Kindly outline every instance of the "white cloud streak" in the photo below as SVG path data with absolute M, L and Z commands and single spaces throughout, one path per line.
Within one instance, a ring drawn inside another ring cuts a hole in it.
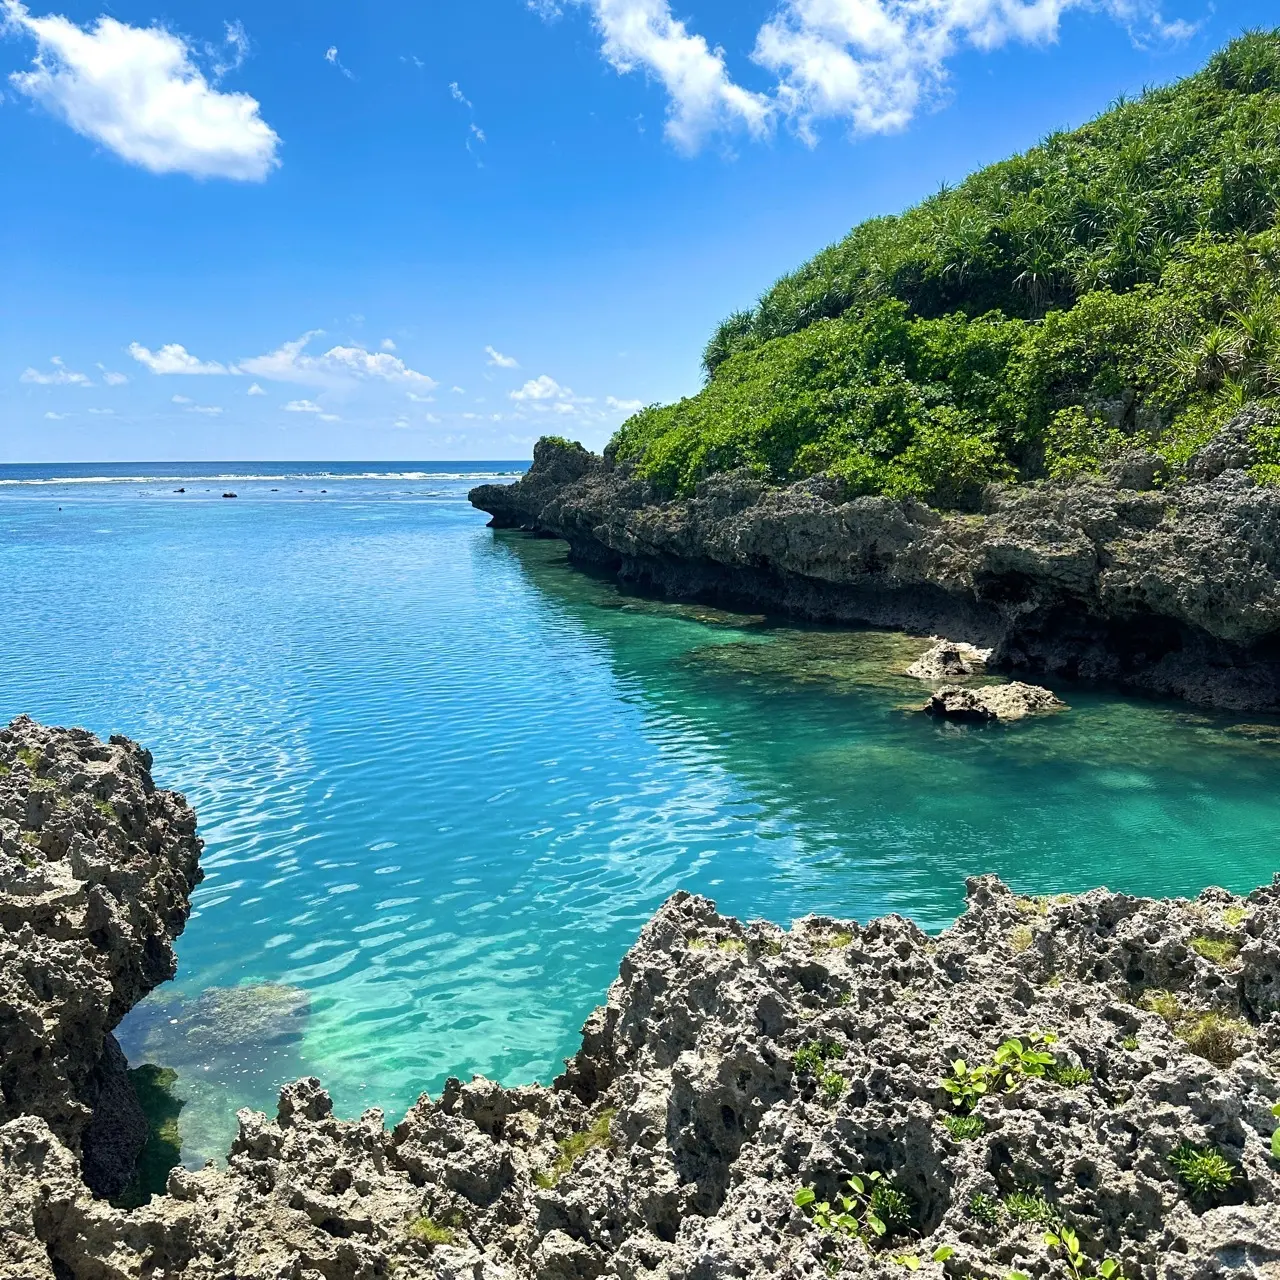
M 26 34 L 38 43 L 31 70 L 11 74 L 10 83 L 86 137 L 95 140 L 126 161 L 156 173 L 183 173 L 196 177 L 262 182 L 278 164 L 279 137 L 261 117 L 259 102 L 245 93 L 227 93 L 213 87 L 196 63 L 186 41 L 160 26 L 137 28 L 104 15 L 86 29 L 61 16 L 34 17 L 20 0 L 1 0 L 6 29 Z
M 174 343 L 164 345 L 154 352 L 134 341 L 128 349 L 131 356 L 155 374 L 164 375 L 225 375 L 232 371 L 220 363 L 202 361 L 187 351 L 183 345 Z
M 20 381 L 24 383 L 49 386 L 58 385 L 70 385 L 86 387 L 92 385 L 91 379 L 83 373 L 69 370 L 60 356 L 54 356 L 50 358 L 51 370 L 44 371 L 29 367 L 20 375 Z
M 507 369 L 516 369 L 520 367 L 517 359 L 500 352 L 490 345 L 484 348 L 488 358 L 486 363 L 492 367 Z
M 438 385 L 434 379 L 407 366 L 403 360 L 387 351 L 372 352 L 360 347 L 338 345 L 319 355 L 308 355 L 305 349 L 320 331 L 311 331 L 267 354 L 240 361 L 234 371 L 265 379 L 324 387 L 331 387 L 354 381 L 379 380 L 429 391 Z

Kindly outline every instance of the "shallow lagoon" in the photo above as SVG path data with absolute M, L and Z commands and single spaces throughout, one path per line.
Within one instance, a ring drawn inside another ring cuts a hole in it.
M 625 596 L 608 580 L 571 570 L 561 544 L 490 532 L 464 499 L 475 474 L 421 467 L 273 471 L 259 466 L 226 503 L 211 468 L 53 485 L 2 484 L 34 476 L 0 468 L 0 712 L 129 733 L 154 750 L 159 781 L 186 791 L 200 812 L 207 876 L 179 951 L 179 977 L 132 1014 L 119 1033 L 130 1058 L 177 1068 L 185 1159 L 222 1152 L 238 1105 L 272 1106 L 280 1082 L 308 1072 L 322 1076 L 345 1115 L 379 1104 L 393 1116 L 449 1074 L 479 1071 L 507 1082 L 551 1077 L 647 916 L 676 887 L 706 892 L 732 913 L 786 921 L 812 910 L 865 918 L 895 909 L 939 929 L 962 907 L 964 876 L 994 870 L 1025 892 L 1075 891 L 1100 883 L 1139 893 L 1194 893 L 1210 882 L 1244 891 L 1279 871 L 1280 727 L 1060 686 L 1070 714 L 1003 729 L 954 728 L 905 712 L 920 686 L 894 673 L 919 647 L 901 637 L 774 625 L 762 618 Z

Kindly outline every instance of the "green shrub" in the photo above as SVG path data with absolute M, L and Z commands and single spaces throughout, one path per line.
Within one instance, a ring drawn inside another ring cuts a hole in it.
M 1028 1191 L 1015 1191 L 1004 1198 L 1002 1207 L 1015 1222 L 1050 1226 L 1058 1220 L 1058 1214 L 1041 1194 Z
M 995 1225 L 1000 1221 L 1003 1213 L 1003 1205 L 994 1197 L 982 1192 L 977 1192 L 971 1198 L 968 1206 L 970 1214 L 974 1219 L 987 1225 Z
M 942 1122 L 954 1140 L 959 1141 L 966 1141 L 978 1138 L 984 1134 L 986 1129 L 985 1121 L 981 1117 L 972 1115 L 948 1115 L 943 1117 Z
M 843 1056 L 843 1049 L 833 1042 L 813 1040 L 803 1045 L 794 1053 L 792 1061 L 793 1071 L 798 1075 L 820 1075 L 827 1062 L 837 1060 Z
M 1229 1189 L 1237 1174 L 1237 1170 L 1216 1148 L 1210 1147 L 1199 1148 L 1185 1141 L 1170 1155 L 1169 1160 L 1183 1184 L 1190 1190 L 1193 1196 L 1200 1198 L 1222 1193 Z

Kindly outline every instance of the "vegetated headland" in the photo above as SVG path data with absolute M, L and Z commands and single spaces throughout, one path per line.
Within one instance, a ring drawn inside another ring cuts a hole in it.
M 927 1274 L 937 1279 L 1186 1280 L 1272 1275 L 1280 1264 L 1280 882 L 1242 898 L 1210 888 L 1193 901 L 1152 901 L 1096 890 L 1079 897 L 1020 898 L 992 877 L 969 881 L 968 911 L 937 938 L 896 915 L 866 924 L 811 915 L 788 929 L 721 916 L 709 900 L 678 892 L 644 928 L 563 1074 L 550 1087 L 450 1080 L 436 1100 L 424 1095 L 392 1129 L 377 1109 L 340 1121 L 318 1079 L 286 1086 L 275 1119 L 244 1109 L 226 1166 L 164 1172 L 176 1104 L 164 1106 L 164 1063 L 128 1071 L 111 1032 L 131 1006 L 175 970 L 173 949 L 200 874 L 193 813 L 181 796 L 154 788 L 148 754 L 134 743 L 17 720 L 0 733 L 0 1280 L 597 1280 L 712 1280 Z
M 616 568 L 623 578 L 676 595 L 721 596 L 804 616 L 937 631 L 994 649 L 997 666 L 1100 679 L 1232 708 L 1280 710 L 1280 31 L 1245 35 L 1188 80 L 1118 103 L 1093 122 L 982 171 L 901 215 L 870 220 L 772 287 L 754 307 L 726 319 L 705 348 L 706 385 L 696 396 L 636 413 L 597 459 L 563 441 L 544 441 L 529 477 L 516 486 L 480 486 L 472 498 L 496 523 L 567 537 L 577 557 Z

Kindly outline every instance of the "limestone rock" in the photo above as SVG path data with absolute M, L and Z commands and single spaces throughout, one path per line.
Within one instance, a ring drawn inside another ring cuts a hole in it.
M 936 690 L 922 708 L 928 715 L 965 722 L 1017 721 L 1030 716 L 1050 714 L 1069 709 L 1048 689 L 1017 682 L 1007 684 L 974 688 L 959 686 L 944 686 Z
M 124 1187 L 147 1129 L 124 1073 L 124 1058 L 110 1033 L 129 1009 L 176 970 L 172 942 L 186 924 L 190 893 L 200 878 L 195 814 L 181 797 L 153 786 L 150 754 L 121 736 L 105 744 L 83 730 L 45 729 L 22 717 L 0 731 L 0 1122 L 21 1116 L 40 1116 L 66 1148 L 85 1159 L 85 1173 L 96 1190 L 113 1195 Z
M 992 651 L 988 649 L 980 649 L 963 642 L 954 642 L 944 639 L 939 641 L 906 670 L 906 674 L 914 678 L 929 681 L 943 680 L 970 676 L 983 673 Z
M 707 599 L 806 618 L 966 637 L 992 653 L 992 666 L 1002 670 L 1101 680 L 1236 710 L 1280 710 L 1280 490 L 1254 484 L 1239 467 L 1248 463 L 1254 411 L 1250 409 L 1204 449 L 1184 485 L 1158 489 L 1147 460 L 1129 458 L 1112 479 L 992 488 L 981 514 L 943 514 L 915 501 L 853 495 L 829 476 L 773 488 L 746 471 L 712 475 L 687 499 L 667 500 L 629 466 L 548 440 L 539 442 L 529 475 L 515 484 L 479 486 L 470 501 L 491 514 L 494 527 L 523 529 L 568 540 L 574 559 L 612 569 L 623 581 L 675 597 Z

